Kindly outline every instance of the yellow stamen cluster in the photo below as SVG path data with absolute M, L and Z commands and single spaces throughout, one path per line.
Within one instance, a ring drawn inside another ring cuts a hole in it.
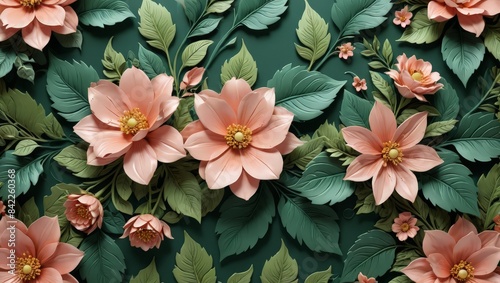
M 40 261 L 36 258 L 32 256 L 25 253 L 23 253 L 22 257 L 19 257 L 16 261 L 16 267 L 17 265 L 16 271 L 18 278 L 22 280 L 23 281 L 28 281 L 33 280 L 38 276 L 41 274 L 41 266 Z
M 406 232 L 410 230 L 410 225 L 407 223 L 402 223 L 400 227 L 402 232 Z
M 383 155 L 384 165 L 382 166 L 386 167 L 388 162 L 392 162 L 393 165 L 398 165 L 401 161 L 402 163 L 403 154 L 399 147 L 399 143 L 395 143 L 395 142 L 390 141 L 388 142 L 384 142 L 383 144 L 382 157 Z
M 419 71 L 414 71 L 412 75 L 412 78 L 416 81 L 421 81 L 424 77 L 423 73 Z
M 141 228 L 135 232 L 137 236 L 141 241 L 145 243 L 149 243 L 150 241 L 156 237 L 157 233 L 155 230 Z
M 225 137 L 226 141 L 226 142 L 230 147 L 235 148 L 242 149 L 247 147 L 250 143 L 252 139 L 252 131 L 248 128 L 245 126 L 240 125 L 236 124 L 233 124 L 227 127 L 227 133 Z
M 79 205 L 76 209 L 77 210 L 76 213 L 80 218 L 87 219 L 91 219 L 92 217 L 92 216 L 88 208 L 89 207 L 87 207 L 83 205 Z
M 452 277 L 456 280 L 461 283 L 472 282 L 468 280 L 471 280 L 474 276 L 474 267 L 469 262 L 462 260 L 459 263 L 454 265 L 450 271 Z
M 138 131 L 149 128 L 149 124 L 145 115 L 140 112 L 139 108 L 135 108 L 129 111 L 124 111 L 123 116 L 119 120 L 120 125 L 120 129 L 123 133 L 128 134 L 135 135 Z
M 19 1 L 22 6 L 30 8 L 33 8 L 41 4 L 43 0 L 21 0 Z

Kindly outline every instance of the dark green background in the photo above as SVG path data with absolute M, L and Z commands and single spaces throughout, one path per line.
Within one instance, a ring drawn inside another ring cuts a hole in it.
M 300 283 L 312 272 L 326 269 L 330 264 L 336 277 L 341 274 L 343 258 L 336 255 L 314 253 L 289 236 L 280 223 L 279 215 L 275 216 L 267 234 L 253 249 L 237 256 L 233 256 L 220 263 L 215 226 L 219 214 L 217 210 L 204 218 L 201 225 L 192 219 L 186 218 L 171 227 L 175 240 L 165 240 L 159 250 L 154 249 L 146 253 L 139 249 L 130 247 L 128 239 L 116 239 L 126 257 L 127 268 L 124 282 L 128 282 L 130 277 L 149 264 L 154 256 L 163 282 L 175 282 L 172 273 L 175 257 L 183 242 L 183 231 L 187 231 L 195 241 L 199 242 L 213 256 L 219 282 L 226 282 L 228 277 L 235 272 L 241 272 L 254 265 L 253 281 L 258 282 L 264 262 L 277 252 L 283 239 L 290 251 L 291 256 L 296 259 L 299 267 L 299 278 Z M 234 36 L 238 37 L 237 44 L 220 54 L 207 72 L 209 88 L 219 91 L 221 87 L 220 78 L 220 68 L 224 62 L 239 51 L 242 38 L 256 61 L 259 72 L 258 79 L 254 87 L 264 86 L 277 70 L 290 63 L 294 65 L 307 65 L 308 63 L 298 57 L 293 43 L 298 41 L 295 32 L 298 22 L 304 10 L 304 0 L 290 0 L 288 9 L 279 22 L 271 26 L 269 30 L 255 32 L 244 28 L 238 29 Z M 108 40 L 114 35 L 113 48 L 126 55 L 129 49 L 137 54 L 139 43 L 150 50 L 156 51 L 147 44 L 138 31 L 138 9 L 143 1 L 137 0 L 125 0 L 137 18 L 127 20 L 119 24 L 104 29 L 80 26 L 84 38 L 82 50 L 61 48 L 53 39 L 47 49 L 61 59 L 82 61 L 94 67 L 103 79 L 101 60 Z M 403 32 L 402 28 L 393 24 L 394 10 L 403 8 L 397 5 L 388 15 L 389 19 L 379 27 L 362 34 L 371 41 L 374 34 L 382 41 L 388 38 L 392 43 L 394 50 L 394 58 L 403 53 L 432 62 L 434 70 L 454 86 L 461 98 L 462 105 L 475 105 L 480 98 L 475 83 L 478 74 L 485 74 L 486 66 L 496 61 L 488 54 L 484 60 L 490 63 L 483 64 L 470 81 L 467 90 L 442 61 L 440 50 L 440 42 L 428 45 L 418 45 L 396 42 Z M 358 235 L 370 229 L 376 220 L 374 215 L 356 216 L 352 219 L 355 196 L 334 207 L 339 216 L 339 224 L 341 229 L 340 244 L 344 256 Z M 346 61 L 334 56 L 319 70 L 337 80 L 347 80 L 346 89 L 353 92 L 351 76 L 343 73 L 350 71 L 367 80 L 369 85 L 368 94 L 372 90 L 368 71 L 367 60 L 359 54 L 363 49 L 360 38 L 356 38 L 356 48 L 354 57 Z M 49 188 L 58 182 L 53 178 L 68 178 L 69 174 L 53 163 L 45 172 L 36 187 L 31 189 L 28 195 L 21 197 L 20 202 L 34 194 L 41 209 L 43 196 L 49 194 Z M 44 70 L 39 70 L 34 85 L 21 80 L 10 80 L 10 84 L 27 91 L 49 111 L 51 102 L 46 91 L 46 76 Z M 177 27 L 177 35 L 170 50 L 173 56 L 189 27 L 180 5 L 175 0 L 156 0 L 169 10 Z M 306 124 L 296 124 L 297 128 L 305 133 L 311 132 L 327 119 L 338 124 L 338 115 L 342 97 L 340 94 L 333 104 L 326 109 L 325 114 Z M 329 28 L 334 40 L 338 34 L 329 16 L 333 1 L 321 0 L 310 0 L 309 4 L 329 23 Z M 210 54 L 218 40 L 230 27 L 233 15 L 232 11 L 225 14 L 225 18 L 219 27 L 209 38 L 215 41 L 209 50 Z M 477 165 L 467 167 L 474 169 L 476 176 L 485 172 L 490 167 Z M 59 121 L 64 125 L 66 132 L 70 133 L 72 125 L 56 115 Z M 165 60 L 164 54 L 157 52 L 161 57 Z M 378 282 L 388 282 L 382 278 Z

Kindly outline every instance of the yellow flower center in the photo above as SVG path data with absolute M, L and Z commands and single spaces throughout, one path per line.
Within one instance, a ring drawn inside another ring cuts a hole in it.
M 401 226 L 401 230 L 402 232 L 406 232 L 410 230 L 410 225 L 407 223 L 403 223 Z
M 230 147 L 235 148 L 242 149 L 247 147 L 250 143 L 252 139 L 252 131 L 248 128 L 245 126 L 240 125 L 236 124 L 233 124 L 227 127 L 227 133 L 225 136 L 226 142 Z
M 461 283 L 469 282 L 470 279 L 474 277 L 474 268 L 469 262 L 462 260 L 459 263 L 454 265 L 450 271 L 452 277 L 456 280 Z
M 424 77 L 422 73 L 418 71 L 417 71 L 412 74 L 412 78 L 416 81 L 421 81 L 423 78 Z
M 388 162 L 392 162 L 392 164 L 397 165 L 402 161 L 403 154 L 399 147 L 399 143 L 395 143 L 391 141 L 387 142 L 384 142 L 383 145 L 384 147 L 382 151 L 382 155 L 384 162 L 384 167 L 386 167 Z
M 79 205 L 77 208 L 76 214 L 81 218 L 86 219 L 91 219 L 92 217 L 90 212 L 87 207 L 83 206 L 84 205 Z
M 137 235 L 137 236 L 142 242 L 147 243 L 151 241 L 156 236 L 157 232 L 153 230 L 140 228 L 139 230 L 135 232 Z
M 16 261 L 16 267 L 17 265 L 16 271 L 18 278 L 25 282 L 28 281 L 33 280 L 38 276 L 41 274 L 41 266 L 40 261 L 36 258 L 32 256 L 25 253 L 23 253 L 22 257 L 19 257 Z
M 406 17 L 404 16 L 400 16 L 400 21 L 402 22 L 406 21 Z
M 43 0 L 21 0 L 19 1 L 22 6 L 30 8 L 34 8 L 41 4 Z
M 124 111 L 123 116 L 119 120 L 120 125 L 120 129 L 123 133 L 128 134 L 135 135 L 138 131 L 149 128 L 149 124 L 145 115 L 140 112 L 139 108 L 135 108 L 129 111 Z

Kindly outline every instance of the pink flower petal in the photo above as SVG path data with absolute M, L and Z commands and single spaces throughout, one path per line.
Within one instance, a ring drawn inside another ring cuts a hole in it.
M 95 116 L 104 123 L 110 126 L 117 128 L 120 126 L 119 120 L 121 116 L 123 116 L 124 112 L 132 109 L 130 102 L 123 91 L 116 85 L 108 81 L 101 80 L 88 89 L 89 102 L 92 111 Z
M 42 265 L 42 269 L 40 275 L 36 278 L 36 282 L 39 283 L 51 282 L 56 283 L 61 283 L 63 282 L 61 274 L 55 269 L 53 268 L 44 268 Z
M 418 193 L 418 184 L 416 176 L 404 166 L 397 166 L 387 165 L 393 167 L 396 174 L 396 184 L 395 189 L 398 194 L 405 199 L 413 203 L 415 200 Z
M 181 132 L 181 134 L 184 140 L 187 140 L 190 136 L 194 134 L 205 130 L 205 128 L 199 119 L 188 124 Z
M 363 154 L 376 155 L 381 158 L 382 150 L 382 141 L 372 132 L 365 128 L 358 126 L 351 126 L 342 129 L 342 134 L 348 146 Z
M 483 31 L 485 26 L 485 23 L 482 15 L 479 14 L 475 15 L 464 15 L 459 13 L 457 14 L 460 26 L 465 30 L 472 33 L 476 35 L 476 37 L 479 37 Z
M 500 13 L 500 5 L 498 5 L 498 2 L 494 0 L 486 0 L 482 1 L 479 1 L 474 7 L 484 10 L 483 15 L 488 16 L 493 16 Z
M 44 258 L 38 258 L 42 261 L 50 256 L 55 252 L 57 245 L 54 246 L 50 244 L 55 244 L 59 243 L 60 235 L 60 231 L 58 219 L 57 217 L 49 217 L 43 216 L 35 221 L 28 227 L 28 231 L 27 235 L 31 238 L 36 249 L 36 255 Z
M 22 36 L 25 42 L 30 46 L 36 49 L 41 50 L 47 45 L 50 39 L 51 31 L 50 27 L 45 27 L 41 25 L 38 21 L 34 20 L 31 24 L 22 29 Z
M 218 189 L 223 188 L 237 181 L 242 173 L 242 163 L 241 159 L 237 150 L 232 150 L 232 149 L 225 152 L 216 159 L 212 160 L 208 162 L 205 171 L 205 175 L 208 187 L 211 189 Z
M 289 132 L 288 132 L 286 137 L 284 141 L 275 147 L 282 155 L 285 155 L 291 153 L 294 149 L 303 144 L 304 143 L 293 134 Z
M 457 242 L 471 232 L 477 234 L 477 230 L 475 226 L 469 221 L 461 217 L 459 217 L 455 224 L 453 224 L 450 228 L 448 232 L 454 239 Z
M 244 169 L 248 174 L 254 178 L 261 180 L 269 180 L 278 179 L 283 169 L 283 159 L 279 151 L 275 149 L 271 149 L 265 150 L 254 148 L 252 145 L 243 150 L 240 150 L 241 160 Z
M 435 253 L 427 256 L 427 260 L 431 266 L 434 273 L 437 277 L 442 278 L 449 278 L 451 275 L 450 271 L 453 266 L 454 263 L 449 262 L 445 256 L 439 253 Z
M 24 28 L 34 21 L 35 13 L 33 9 L 27 9 L 21 8 L 15 7 L 17 8 L 7 8 L 2 11 L 0 15 L 0 19 L 4 25 L 5 28 Z
M 70 274 L 64 274 L 62 275 L 63 283 L 79 283 L 77 279 Z
M 99 166 L 103 166 L 112 163 L 123 155 L 128 151 L 132 144 L 128 145 L 130 146 L 124 148 L 120 151 L 117 152 L 113 154 L 111 154 L 106 157 L 97 157 L 95 154 L 93 146 L 89 146 L 88 150 L 87 151 L 87 163 L 88 165 Z
M 65 17 L 65 13 L 66 15 L 64 8 L 58 5 L 46 5 L 42 4 L 36 9 L 35 10 L 35 16 L 39 22 L 43 25 L 48 26 L 60 26 L 64 25 Z
M 205 173 L 206 167 L 208 163 L 208 161 L 200 161 L 199 168 L 199 174 L 202 179 L 206 180 L 206 176 Z
M 259 186 L 260 180 L 254 178 L 244 171 L 243 171 L 241 175 L 238 180 L 234 183 L 230 185 L 230 188 L 233 193 L 238 197 L 245 200 L 249 200 L 256 192 Z
M 474 268 L 474 274 L 479 276 L 483 275 L 487 275 L 493 272 L 497 267 L 500 260 L 500 248 L 489 246 L 490 247 L 485 247 L 477 251 L 466 259 Z
M 21 5 L 19 1 L 20 0 L 0 0 L 0 5 L 4 6 L 13 7 L 20 7 Z
M 181 134 L 174 128 L 170 126 L 163 126 L 148 134 L 147 139 L 148 142 L 155 152 L 157 156 L 157 158 L 160 162 L 169 163 L 174 162 L 186 156 L 186 153 L 183 146 L 183 140 Z
M 372 188 L 376 204 L 379 205 L 386 201 L 392 194 L 394 190 L 396 183 L 396 175 L 391 165 L 386 167 L 381 167 L 381 170 L 379 170 L 378 174 L 373 177 L 372 182 Z
M 371 130 L 374 135 L 378 137 L 380 141 L 384 142 L 391 141 L 396 131 L 397 126 L 395 117 L 392 111 L 387 107 L 380 102 L 376 101 L 370 113 L 369 118 L 369 122 Z
M 434 283 L 436 278 L 429 263 L 426 258 L 419 258 L 414 260 L 406 267 L 402 269 L 402 272 L 412 280 L 416 282 L 429 283 Z
M 142 70 L 133 67 L 126 70 L 123 74 L 120 80 L 119 87 L 126 95 L 130 101 L 132 108 L 139 108 L 142 114 L 148 117 L 148 122 L 150 117 L 149 113 L 153 104 L 155 97 L 152 84 L 147 76 Z
M 423 251 L 427 256 L 431 254 L 438 253 L 443 254 L 449 263 L 453 262 L 453 256 L 452 252 L 456 243 L 452 236 L 447 233 L 443 231 L 439 230 L 429 230 L 425 232 L 425 236 L 423 242 Z
M 156 129 L 166 122 L 170 118 L 177 108 L 180 102 L 179 98 L 173 96 L 169 96 L 161 101 L 156 100 L 153 106 L 153 110 L 159 104 L 159 111 L 158 116 L 154 116 L 156 112 L 151 111 L 148 118 L 152 121 L 156 120 L 149 130 L 152 131 Z
M 425 133 L 427 125 L 427 112 L 420 112 L 413 115 L 406 120 L 398 127 L 394 136 L 393 141 L 399 143 L 400 147 L 403 151 L 414 146 L 421 141 Z
M 477 234 L 474 234 L 474 232 L 471 232 L 465 236 L 458 241 L 457 242 L 453 250 L 453 258 L 457 260 L 464 260 L 466 259 L 474 253 L 482 248 L 481 245 L 481 241 Z
M 195 104 L 197 116 L 198 115 L 200 120 L 207 129 L 211 131 L 220 135 L 227 135 L 227 127 L 231 125 L 236 122 L 236 117 L 235 113 L 225 100 L 217 98 L 211 98 L 207 97 L 199 96 L 200 98 L 204 99 L 204 103 L 200 104 L 197 108 Z
M 107 125 L 103 123 L 93 115 L 88 115 L 78 122 L 73 128 L 75 133 L 81 138 L 87 142 L 90 143 L 95 140 L 96 135 L 103 131 L 110 130 L 114 131 L 117 129 Z
M 151 82 L 153 89 L 155 100 L 160 98 L 161 102 L 163 100 L 161 98 L 166 97 L 170 97 L 172 94 L 173 88 L 174 78 L 165 74 L 159 74 L 159 75 L 152 79 Z
M 1 25 L 3 25 L 0 20 L 0 41 L 4 41 L 8 39 L 13 36 L 13 35 L 19 31 L 19 29 L 12 28 L 6 29 L 6 28 Z
M 482 243 L 482 247 L 491 246 L 497 247 L 500 248 L 500 233 L 499 233 L 496 231 L 490 231 L 486 230 L 478 234 L 479 238 L 480 238 Z
M 456 10 L 452 8 L 447 7 L 446 4 L 437 2 L 438 1 L 430 1 L 428 5 L 428 9 L 427 13 L 429 19 L 434 20 L 438 22 L 443 22 L 448 20 L 454 17 L 456 13 Z
M 52 27 L 52 31 L 56 33 L 63 34 L 68 34 L 76 32 L 76 30 L 78 23 L 78 17 L 76 13 L 71 6 L 65 6 L 64 9 L 66 14 L 63 25 L 62 26 L 58 26 Z
M 144 140 L 132 143 L 132 146 L 129 150 L 125 155 L 123 168 L 128 177 L 129 177 L 134 181 L 140 184 L 148 185 L 153 176 L 158 164 L 156 154 L 152 147 Z
M 235 113 L 237 113 L 239 105 L 243 97 L 248 94 L 252 92 L 252 90 L 250 86 L 245 80 L 232 78 L 232 79 L 226 82 L 223 87 L 220 94 L 220 98 L 225 100 L 228 103 Z
M 412 171 L 419 172 L 425 172 L 443 163 L 443 161 L 438 155 L 436 151 L 432 148 L 428 146 L 418 144 L 410 148 L 405 149 L 403 153 L 404 155 L 403 160 L 401 164 L 405 167 Z
M 230 149 L 226 142 L 223 136 L 217 135 L 208 130 L 204 130 L 191 135 L 186 141 L 184 146 L 195 159 L 201 160 L 208 161 L 218 157 L 223 153 Z
M 252 140 L 251 142 L 252 146 L 263 149 L 268 149 L 273 148 L 284 141 L 288 133 L 289 128 L 293 120 L 293 114 L 286 110 L 286 112 L 282 111 L 277 114 L 273 114 L 268 124 L 263 128 L 262 128 L 252 135 Z
M 132 142 L 132 136 L 123 134 L 121 131 L 104 131 L 95 136 L 95 141 L 91 142 L 95 155 L 100 158 L 104 158 L 121 151 L 125 148 L 129 147 Z
M 366 181 L 375 176 L 376 176 L 381 169 L 383 165 L 383 159 L 379 156 L 363 154 L 354 159 L 347 169 L 346 176 L 345 174 L 344 180 L 349 180 L 357 182 L 361 182 Z
M 267 100 L 264 94 L 258 93 L 251 93 L 245 96 L 244 96 L 239 105 L 238 112 L 238 120 L 239 124 L 246 126 L 252 130 L 252 131 L 256 131 L 265 126 L 269 123 L 271 118 L 274 111 L 274 101 L 271 102 Z
M 55 269 L 61 274 L 69 273 L 74 269 L 75 269 L 83 257 L 83 252 L 73 246 L 69 244 L 63 243 L 59 243 L 56 250 L 51 258 L 46 261 L 43 265 L 44 268 L 50 267 Z

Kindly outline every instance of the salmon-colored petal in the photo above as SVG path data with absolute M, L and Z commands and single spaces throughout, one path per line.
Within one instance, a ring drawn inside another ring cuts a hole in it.
M 130 101 L 132 108 L 139 108 L 142 114 L 149 118 L 149 113 L 152 106 L 154 102 L 154 97 L 155 97 L 152 84 L 147 76 L 142 70 L 133 67 L 126 70 L 122 75 L 119 85 L 121 89 L 126 95 Z
M 288 131 L 293 120 L 293 114 L 287 111 L 272 116 L 269 122 L 266 126 L 262 128 L 252 135 L 252 140 L 251 142 L 252 146 L 263 149 L 268 149 L 273 148 L 284 141 L 288 133 Z
M 11 37 L 21 29 L 10 28 L 8 29 L 2 26 L 0 26 L 0 41 L 4 41 L 10 38 Z M 2 25 L 1 21 L 0 20 L 0 25 Z
M 41 25 L 38 21 L 34 20 L 31 24 L 22 29 L 22 36 L 25 43 L 32 47 L 36 49 L 41 50 L 47 45 L 50 39 L 51 31 L 50 27 L 45 27 Z
M 240 151 L 241 156 L 241 160 L 244 169 L 248 174 L 254 178 L 261 180 L 269 180 L 278 179 L 283 169 L 283 159 L 281 155 L 277 149 L 266 149 L 266 150 L 254 148 L 253 146 L 250 146 L 245 149 Z
M 369 116 L 369 120 L 370 128 L 374 135 L 378 137 L 382 142 L 390 141 L 393 137 L 397 127 L 396 120 L 392 111 L 387 107 L 381 103 L 376 101 L 371 111 Z
M 212 160 L 208 162 L 205 171 L 205 175 L 208 187 L 211 189 L 218 189 L 223 188 L 237 181 L 242 173 L 242 163 L 241 159 L 237 150 L 228 150 L 221 155 L 216 159 Z
M 220 98 L 224 99 L 229 105 L 233 110 L 236 114 L 238 111 L 239 105 L 243 97 L 248 94 L 252 92 L 252 90 L 250 86 L 245 80 L 232 78 L 224 84 L 220 94 Z
M 199 168 L 199 174 L 202 179 L 206 180 L 206 176 L 205 173 L 206 167 L 208 163 L 208 161 L 200 161 Z
M 500 248 L 489 246 L 490 247 L 485 247 L 477 251 L 468 257 L 466 261 L 470 262 L 474 269 L 474 274 L 480 276 L 489 274 L 493 272 L 497 267 L 500 260 Z
M 484 11 L 484 9 L 479 8 L 475 7 L 471 7 L 465 8 L 458 7 L 457 10 L 458 13 L 456 14 L 470 15 L 480 14 L 482 15 Z
M 394 136 L 393 141 L 399 143 L 400 149 L 404 150 L 410 148 L 414 146 L 421 141 L 424 136 L 427 125 L 427 112 L 420 112 L 413 115 L 406 120 L 398 127 Z
M 90 143 L 95 139 L 96 135 L 103 131 L 110 130 L 114 131 L 117 129 L 107 125 L 103 123 L 93 115 L 88 115 L 78 122 L 73 128 L 74 132 L 84 140 L 89 143 Z
M 36 279 L 36 283 L 43 283 L 47 282 L 54 283 L 63 283 L 63 280 L 61 275 L 56 269 L 52 268 L 43 268 L 43 266 L 40 274 Z
M 135 134 L 133 135 L 132 140 L 133 142 L 141 140 L 146 137 L 149 132 L 149 130 L 147 129 L 142 129 L 144 130 L 140 130 Z
M 172 96 L 174 78 L 165 74 L 159 74 L 159 75 L 152 79 L 151 82 L 153 88 L 154 94 L 155 99 L 160 99 L 161 102 L 163 97 L 168 97 Z
M 366 181 L 375 176 L 376 176 L 381 169 L 383 165 L 383 159 L 379 156 L 363 154 L 354 159 L 350 165 L 348 166 L 344 180 L 349 180 L 357 182 L 361 182 Z
M 123 91 L 116 85 L 108 81 L 102 80 L 91 86 L 88 90 L 89 103 L 92 111 L 95 116 L 104 123 L 110 126 L 116 127 L 120 126 L 119 120 L 122 115 L 123 117 L 124 112 L 133 109 L 130 106 L 130 102 Z
M 196 67 L 186 72 L 180 85 L 180 89 L 183 90 L 190 87 L 195 86 L 201 82 L 205 69 L 202 67 Z
M 453 254 L 452 254 L 454 246 L 456 243 L 453 237 L 447 233 L 443 231 L 439 230 L 429 230 L 425 232 L 425 236 L 423 242 L 423 251 L 427 256 L 431 254 L 438 253 L 443 254 L 446 258 L 449 263 L 453 262 Z
M 478 234 L 479 238 L 481 239 L 482 247 L 491 246 L 497 247 L 500 248 L 500 233 L 499 233 L 496 231 L 490 231 L 486 230 Z
M 475 7 L 484 10 L 483 15 L 488 16 L 492 16 L 496 15 L 500 13 L 500 6 L 498 2 L 494 0 L 483 0 L 485 1 L 481 1 L 475 5 L 473 6 Z
M 395 189 L 398 194 L 405 199 L 413 203 L 415 200 L 418 193 L 418 184 L 416 176 L 404 166 L 397 166 L 387 165 L 393 167 L 396 174 L 396 184 Z
M 58 5 L 44 5 L 43 3 L 36 9 L 34 9 L 35 13 L 35 16 L 40 23 L 47 26 L 60 26 L 64 25 L 65 17 L 65 12 L 64 8 Z
M 159 106 L 159 111 L 156 117 L 155 116 L 154 116 L 156 112 L 152 110 L 149 115 L 148 119 L 152 121 L 155 121 L 152 125 L 149 130 L 152 131 L 156 129 L 162 125 L 170 118 L 177 108 L 180 102 L 179 98 L 173 96 L 169 96 L 169 97 L 165 99 L 161 102 L 155 102 L 152 109 L 154 109 L 158 103 L 159 103 L 160 107 Z
M 70 274 L 64 274 L 62 275 L 63 283 L 79 283 L 77 279 Z
M 430 1 L 428 5 L 428 9 L 427 13 L 429 19 L 434 20 L 438 22 L 443 22 L 448 20 L 454 17 L 456 13 L 455 9 L 450 8 L 443 3 L 440 3 L 436 1 Z
M 476 35 L 476 37 L 479 37 L 483 31 L 485 26 L 485 23 L 482 15 L 481 14 L 473 15 L 464 15 L 459 13 L 457 14 L 460 26 L 465 30 L 472 33 Z
M 238 120 L 239 124 L 246 126 L 252 130 L 252 131 L 256 131 L 265 126 L 269 123 L 271 118 L 274 111 L 274 100 L 271 104 L 266 98 L 264 94 L 258 93 L 253 92 L 244 96 L 239 105 L 238 112 Z
M 379 205 L 386 201 L 392 194 L 394 190 L 396 183 L 396 175 L 391 165 L 386 167 L 381 167 L 381 170 L 378 171 L 378 174 L 375 175 L 372 180 L 372 188 L 376 204 Z
M 455 223 L 450 228 L 448 233 L 453 237 L 453 239 L 457 242 L 471 232 L 477 234 L 477 230 L 475 226 L 469 221 L 461 217 L 459 217 Z
M 70 244 L 62 243 L 58 243 L 57 248 L 52 257 L 47 260 L 43 265 L 44 268 L 50 267 L 56 269 L 60 274 L 64 274 L 69 273 L 74 269 L 75 269 L 83 257 L 83 252 L 78 249 Z
M 351 127 L 346 127 L 341 130 L 343 137 L 348 145 L 357 151 L 363 154 L 376 155 L 381 156 L 382 152 L 382 141 L 373 133 L 367 129 L 359 126 L 349 126 Z
M 184 146 L 195 159 L 201 160 L 208 161 L 218 157 L 224 152 L 228 150 L 229 148 L 223 136 L 217 135 L 207 130 L 205 130 L 191 135 L 186 141 Z
M 496 273 L 490 273 L 490 274 L 483 276 L 475 276 L 474 279 L 474 283 L 485 283 L 500 282 L 500 274 Z
M 121 151 L 125 148 L 129 147 L 132 142 L 132 135 L 126 135 L 120 131 L 104 131 L 95 136 L 95 141 L 91 142 L 95 155 L 100 158 L 104 158 Z
M 186 153 L 183 146 L 183 139 L 180 133 L 174 128 L 170 126 L 163 126 L 148 134 L 147 139 L 148 142 L 155 152 L 157 156 L 157 159 L 161 162 L 169 163 L 174 162 L 186 156 Z
M 0 0 L 0 5 L 4 6 L 13 7 L 17 7 L 21 6 L 21 5 L 19 1 L 20 0 Z
M 119 158 L 127 152 L 131 146 L 131 143 L 128 147 L 124 148 L 120 151 L 117 152 L 113 154 L 111 154 L 106 157 L 98 157 L 96 156 L 94 151 L 93 146 L 89 146 L 89 147 L 87 151 L 87 163 L 88 165 L 99 166 L 103 166 L 109 164 L 113 162 Z
M 71 6 L 65 6 L 64 9 L 66 14 L 63 25 L 62 26 L 58 26 L 52 27 L 52 31 L 56 33 L 63 34 L 68 34 L 76 32 L 76 30 L 78 23 L 78 17 L 76 13 Z
M 6 8 L 0 15 L 0 19 L 4 25 L 5 28 L 23 28 L 27 26 L 32 23 L 35 17 L 35 11 L 32 9 L 17 8 L 12 7 L 10 8 Z
M 477 234 L 474 234 L 474 232 L 471 232 L 465 236 L 458 241 L 457 242 L 453 250 L 453 258 L 456 259 L 464 260 L 466 259 L 474 253 L 482 248 L 481 245 L 481 241 Z
M 18 277 L 16 273 L 11 274 L 7 271 L 2 272 L 1 270 L 0 273 L 0 282 L 7 283 L 18 283 L 20 282 Z M 4 254 L 6 259 L 9 254 L 8 249 L 0 249 L 0 256 L 2 256 L 3 258 Z M 2 250 L 4 250 L 7 252 L 2 252 Z
M 173 84 L 173 77 L 169 76 L 165 74 L 160 74 L 151 80 L 152 85 L 154 93 L 154 103 L 152 107 L 148 116 L 148 121 L 149 125 L 160 126 L 170 117 L 179 105 L 179 98 L 172 96 Z M 154 124 L 159 121 L 162 124 Z
M 60 235 L 60 231 L 58 219 L 57 217 L 49 217 L 43 216 L 35 221 L 28 227 L 28 231 L 27 235 L 31 238 L 36 249 L 36 255 L 40 256 L 41 251 L 45 248 L 48 249 L 43 252 L 44 256 L 49 256 L 53 254 L 57 246 L 52 246 L 50 244 L 59 243 Z
M 282 155 L 285 155 L 291 153 L 294 149 L 303 144 L 305 143 L 299 139 L 293 134 L 289 132 L 288 132 L 286 137 L 284 141 L 275 147 Z
M 140 184 L 148 185 L 153 176 L 158 164 L 156 154 L 152 147 L 144 140 L 133 143 L 131 147 L 124 157 L 124 163 L 123 167 L 126 174 L 134 181 Z
M 202 131 L 206 130 L 201 121 L 197 120 L 188 124 L 181 132 L 181 134 L 184 140 L 186 140 L 192 135 L 201 131 Z
M 236 114 L 228 104 L 227 102 L 219 98 L 216 98 L 200 96 L 195 95 L 195 100 L 197 96 L 198 97 L 204 99 L 204 103 L 200 104 L 197 108 L 195 104 L 196 112 L 198 115 L 200 120 L 207 129 L 211 131 L 220 135 L 226 135 L 227 131 L 227 127 L 231 125 L 236 122 Z
M 238 197 L 245 200 L 249 200 L 256 192 L 259 186 L 260 180 L 252 177 L 247 173 L 244 170 L 238 180 L 234 183 L 230 185 L 230 188 L 233 193 L 234 194 Z
M 446 258 L 445 256 L 439 253 L 435 253 L 427 256 L 427 260 L 432 268 L 433 271 L 436 276 L 440 278 L 449 278 L 451 275 L 450 271 L 453 266 L 454 263 L 450 263 Z
M 16 257 L 20 257 L 24 253 L 28 253 L 32 255 L 36 255 L 36 249 L 35 245 L 30 237 L 18 228 L 16 227 L 15 231 L 16 239 L 16 246 L 15 253 Z M 0 239 L 1 243 L 8 243 L 12 230 L 4 230 L 5 232 L 1 235 Z M 2 260 L 6 260 L 6 258 L 2 258 L 0 262 L 2 262 Z M 7 219 L 7 217 L 3 217 L 3 219 Z M 7 228 L 10 228 L 11 223 Z M 2 267 L 6 267 L 3 264 Z
M 436 278 L 429 263 L 426 258 L 419 258 L 414 260 L 406 267 L 402 269 L 402 272 L 412 280 L 416 282 L 434 283 L 434 281 Z M 422 280 L 428 280 L 426 281 L 420 281 Z
M 444 162 L 438 155 L 436 151 L 432 148 L 428 146 L 418 144 L 410 148 L 405 149 L 403 153 L 404 155 L 403 160 L 401 164 L 405 167 L 412 171 L 419 172 L 425 172 L 443 163 Z

